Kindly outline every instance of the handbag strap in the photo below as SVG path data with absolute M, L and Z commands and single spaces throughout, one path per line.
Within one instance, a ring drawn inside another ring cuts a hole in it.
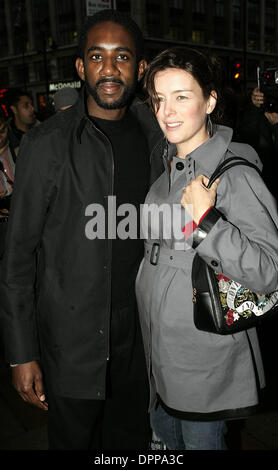
M 261 172 L 259 168 L 254 164 L 241 157 L 235 156 L 236 157 L 231 157 L 219 164 L 218 166 L 211 176 L 209 182 L 207 186 L 207 189 L 209 189 L 216 179 L 220 177 L 225 171 L 235 166 L 239 165 L 243 165 L 248 166 L 253 168 L 260 174 L 262 173 Z

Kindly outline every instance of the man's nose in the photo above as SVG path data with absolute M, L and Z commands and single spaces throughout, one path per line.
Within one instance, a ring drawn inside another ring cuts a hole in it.
M 102 67 L 100 73 L 101 76 L 110 77 L 117 75 L 121 74 L 120 73 L 116 63 L 115 63 L 113 59 L 107 59 L 102 63 Z

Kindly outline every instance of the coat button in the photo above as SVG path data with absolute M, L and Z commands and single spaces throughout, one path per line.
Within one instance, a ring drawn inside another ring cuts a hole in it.
M 176 165 L 176 169 L 180 171 L 182 171 L 184 168 L 184 163 L 182 162 L 177 162 Z
M 215 260 L 213 260 L 212 259 L 211 264 L 213 267 L 217 267 L 218 266 L 218 262 Z

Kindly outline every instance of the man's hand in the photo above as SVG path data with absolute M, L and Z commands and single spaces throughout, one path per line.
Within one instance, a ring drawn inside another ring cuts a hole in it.
M 264 113 L 266 117 L 271 125 L 274 125 L 278 123 L 278 113 L 273 112 L 273 113 L 266 112 Z
M 184 190 L 183 195 L 181 201 L 182 206 L 184 207 L 191 216 L 196 224 L 198 225 L 200 219 L 211 206 L 214 206 L 216 197 L 216 192 L 219 181 L 219 178 L 213 183 L 210 189 L 205 188 L 210 180 L 204 175 L 198 175 Z M 193 215 L 191 209 L 193 209 Z
M 43 410 L 48 410 L 48 405 L 45 401 L 44 389 L 43 384 L 41 371 L 37 361 L 33 361 L 23 364 L 17 365 L 12 368 L 12 382 L 14 387 L 24 401 L 29 403 Z
M 257 87 L 252 91 L 251 98 L 252 102 L 256 107 L 260 108 L 260 107 L 264 102 L 264 94 L 261 92 L 260 91 L 258 87 Z

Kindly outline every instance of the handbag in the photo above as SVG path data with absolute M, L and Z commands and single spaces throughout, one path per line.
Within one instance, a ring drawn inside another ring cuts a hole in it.
M 259 325 L 261 321 L 271 317 L 278 312 L 278 291 L 268 294 L 255 293 L 234 280 L 230 279 L 214 270 L 196 253 L 193 261 L 192 270 L 192 274 L 194 323 L 197 329 L 208 332 L 222 335 L 233 334 Z M 250 162 L 240 157 L 231 157 L 220 164 L 212 175 L 207 186 L 209 188 L 218 177 L 230 168 L 236 165 L 245 165 L 253 167 L 259 172 L 258 168 Z

